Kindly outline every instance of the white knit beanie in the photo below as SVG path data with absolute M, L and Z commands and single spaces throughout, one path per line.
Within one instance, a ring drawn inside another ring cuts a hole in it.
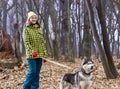
M 28 15 L 27 19 L 30 19 L 30 17 L 34 16 L 38 17 L 36 13 L 35 15 L 35 12 L 31 11 L 27 13 L 29 14 Z

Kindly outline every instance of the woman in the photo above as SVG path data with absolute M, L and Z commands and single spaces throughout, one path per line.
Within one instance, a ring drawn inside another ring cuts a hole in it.
M 47 54 L 44 41 L 41 29 L 40 30 L 40 25 L 38 23 L 38 17 L 34 12 L 30 11 L 28 14 L 27 20 L 26 22 L 26 26 L 24 30 L 23 31 L 23 37 L 24 43 L 26 50 L 26 56 L 28 64 L 29 70 L 28 75 L 27 73 L 26 79 L 23 86 L 23 89 L 39 89 L 39 82 L 40 78 L 39 74 L 41 69 L 42 63 L 42 59 L 47 57 Z M 45 63 L 45 60 L 44 61 Z

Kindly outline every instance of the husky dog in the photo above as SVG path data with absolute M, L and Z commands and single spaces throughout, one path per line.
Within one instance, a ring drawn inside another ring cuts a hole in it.
M 90 89 L 90 88 L 92 84 L 92 77 L 91 73 L 92 73 L 94 69 L 94 65 L 92 60 L 87 60 L 87 58 L 84 58 L 80 68 L 80 70 L 75 73 L 71 74 L 73 73 L 68 73 L 63 76 L 60 82 L 60 89 Z

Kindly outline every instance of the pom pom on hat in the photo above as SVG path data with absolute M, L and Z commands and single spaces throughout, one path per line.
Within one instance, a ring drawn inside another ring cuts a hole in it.
M 28 13 L 28 15 L 27 19 L 30 19 L 30 17 L 34 16 L 38 17 L 36 13 L 35 15 L 35 12 L 31 11 Z

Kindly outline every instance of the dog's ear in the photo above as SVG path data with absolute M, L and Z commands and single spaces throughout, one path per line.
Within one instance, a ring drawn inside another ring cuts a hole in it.
M 87 61 L 87 57 L 85 56 L 83 59 L 83 64 Z
M 84 59 L 85 62 L 87 59 L 86 55 L 83 59 Z
M 80 67 L 80 71 L 83 65 L 87 59 L 87 57 L 84 57 L 82 60 Z
M 90 58 L 90 59 L 92 62 L 94 58 L 93 57 L 92 55 Z
M 87 57 L 84 57 L 82 60 L 81 66 L 84 64 L 87 59 Z

